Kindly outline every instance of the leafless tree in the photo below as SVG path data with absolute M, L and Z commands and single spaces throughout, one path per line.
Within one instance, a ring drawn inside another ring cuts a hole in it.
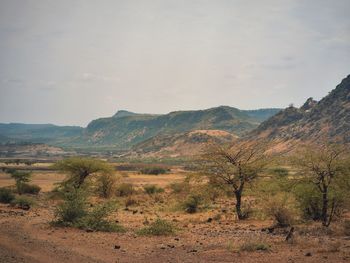
M 256 179 L 263 170 L 267 163 L 268 157 L 266 153 L 267 145 L 266 143 L 251 142 L 237 142 L 229 146 L 223 146 L 215 144 L 211 145 L 203 156 L 202 160 L 203 160 L 204 173 L 207 175 L 211 182 L 221 185 L 225 185 L 232 189 L 236 200 L 236 213 L 239 220 L 244 219 L 247 215 L 242 210 L 242 197 L 244 190 L 246 184 L 251 182 Z
M 294 165 L 298 167 L 303 178 L 315 185 L 322 198 L 321 217 L 322 225 L 328 227 L 332 221 L 334 215 L 339 204 L 340 200 L 335 196 L 330 197 L 330 189 L 337 187 L 336 190 L 340 191 L 339 186 L 344 186 L 349 183 L 349 164 L 350 166 L 348 149 L 344 146 L 328 144 L 321 141 L 319 144 L 305 145 L 295 155 L 292 159 Z

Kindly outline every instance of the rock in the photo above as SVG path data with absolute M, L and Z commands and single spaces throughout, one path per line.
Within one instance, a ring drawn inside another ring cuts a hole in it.
M 93 230 L 89 228 L 85 230 L 87 231 L 85 232 L 89 232 L 87 233 L 92 232 L 93 232 Z
M 120 249 L 122 247 L 120 245 L 116 245 L 115 244 L 114 249 Z
M 213 221 L 213 217 L 212 219 L 211 217 L 207 219 L 208 224 L 209 223 Z
M 175 241 L 179 241 L 179 238 L 174 238 Z
M 312 253 L 311 252 L 308 252 L 304 255 L 308 257 L 312 256 Z
M 166 249 L 166 246 L 163 244 L 161 244 L 160 247 L 160 249 Z
M 175 246 L 170 244 L 166 245 L 170 248 L 175 248 Z
M 194 253 L 199 252 L 195 249 L 191 249 L 193 250 L 188 251 L 188 253 Z

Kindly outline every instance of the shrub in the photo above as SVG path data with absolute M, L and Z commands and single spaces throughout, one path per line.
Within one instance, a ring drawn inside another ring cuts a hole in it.
M 164 189 L 156 186 L 157 185 L 146 185 L 143 187 L 145 192 L 150 195 L 157 193 L 161 193 L 164 192 Z
M 251 252 L 258 251 L 269 251 L 271 246 L 263 242 L 261 242 L 247 241 L 247 242 L 242 243 L 239 249 L 241 251 Z
M 23 196 L 20 196 L 11 201 L 11 205 L 24 210 L 29 210 L 33 204 L 33 201 L 27 197 Z
M 111 202 L 105 202 L 107 203 L 100 204 L 93 208 L 93 210 L 88 213 L 80 220 L 76 223 L 76 226 L 82 229 L 88 230 L 87 229 L 91 230 L 107 232 L 120 232 L 125 231 L 123 227 L 117 224 L 106 219 L 109 215 L 112 212 L 116 210 L 116 206 L 115 203 Z
M 12 170 L 8 172 L 10 173 L 12 178 L 15 180 L 16 184 L 16 186 L 18 194 L 20 194 L 24 193 L 23 190 L 24 185 L 28 182 L 30 181 L 31 173 L 29 172 L 20 171 Z
M 183 206 L 184 210 L 188 213 L 193 213 L 197 212 L 198 209 L 201 204 L 202 204 L 203 200 L 202 196 L 201 196 L 197 194 L 192 194 L 184 201 Z
M 134 192 L 134 188 L 132 184 L 128 183 L 123 183 L 119 185 L 116 188 L 116 195 L 120 197 L 127 196 L 129 196 L 133 194 Z
M 270 210 L 271 212 L 271 214 L 274 218 L 278 226 L 285 227 L 286 227 L 290 226 L 293 222 L 294 219 L 292 214 L 290 210 L 288 208 L 281 206 L 277 207 L 275 207 Z
M 27 194 L 31 194 L 36 195 L 41 191 L 41 187 L 40 187 L 37 185 L 24 183 L 23 185 L 22 183 L 21 189 L 22 193 Z
M 318 192 L 314 185 L 308 184 L 299 184 L 295 189 L 295 193 L 297 200 L 299 203 L 303 218 L 308 220 L 309 219 L 316 220 L 314 221 L 321 220 L 322 214 L 322 198 L 320 194 Z
M 287 169 L 283 168 L 278 167 L 280 168 L 275 168 L 271 170 L 271 172 L 272 174 L 277 176 L 280 177 L 287 177 L 289 173 L 289 171 Z
M 114 194 L 116 186 L 116 179 L 114 175 L 109 173 L 107 174 L 103 174 L 98 177 L 97 182 L 97 191 L 100 196 L 104 198 L 108 198 L 112 196 Z
M 140 173 L 144 174 L 155 175 L 164 174 L 170 171 L 171 170 L 166 168 L 160 167 L 145 167 L 147 168 L 142 168 L 140 171 Z
M 87 215 L 87 197 L 86 192 L 78 188 L 74 188 L 64 193 L 64 201 L 60 204 L 58 206 L 55 213 L 56 220 L 53 223 L 56 225 L 68 226 L 72 226 L 78 223 L 83 217 Z
M 155 222 L 151 223 L 148 227 L 143 228 L 136 232 L 140 235 L 151 235 L 155 236 L 170 235 L 174 234 L 176 231 L 175 227 L 169 222 L 165 220 L 158 218 Z
M 285 195 L 278 195 L 271 198 L 266 203 L 266 211 L 268 215 L 273 217 L 277 225 L 278 226 L 283 227 L 287 227 L 293 224 L 295 218 L 295 214 L 293 210 L 294 204 L 291 200 L 291 196 Z
M 173 182 L 175 183 L 171 183 L 169 186 L 173 193 L 175 194 L 188 193 L 190 188 L 190 186 L 188 182 Z
M 131 206 L 136 205 L 138 204 L 138 200 L 135 200 L 137 199 L 131 197 L 127 197 L 125 201 L 125 207 L 127 207 Z
M 15 196 L 10 189 L 4 188 L 0 188 L 0 203 L 11 203 L 15 198 Z
M 75 227 L 87 230 L 103 231 L 108 232 L 117 232 L 124 231 L 122 227 L 106 219 L 110 213 L 116 210 L 116 206 L 115 203 L 108 202 L 106 203 L 100 204 L 95 207 L 91 209 L 88 208 L 87 197 L 87 192 L 80 188 L 73 188 L 68 191 L 64 193 L 64 202 L 57 207 L 55 215 L 56 217 L 55 221 L 52 222 L 53 225 L 60 226 L 68 226 Z

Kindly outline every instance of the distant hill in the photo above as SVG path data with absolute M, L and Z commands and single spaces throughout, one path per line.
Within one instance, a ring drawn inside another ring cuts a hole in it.
M 183 133 L 168 135 L 161 135 L 155 136 L 132 147 L 131 153 L 128 155 L 136 157 L 181 157 L 192 156 L 196 155 L 200 153 L 207 147 L 208 143 L 212 142 L 217 143 L 228 143 L 233 141 L 237 139 L 238 137 L 228 132 L 220 130 L 195 130 L 188 132 Z
M 335 141 L 343 143 L 350 143 L 350 74 L 333 90 L 326 96 L 318 102 L 310 98 L 305 103 L 302 107 L 298 108 L 291 106 L 265 121 L 257 128 L 248 134 L 247 138 L 256 139 L 265 139 L 281 143 L 304 141 L 321 141 L 319 140 Z
M 111 117 L 97 119 L 90 122 L 86 128 L 71 126 L 58 126 L 50 124 L 24 124 L 18 123 L 0 124 L 0 143 L 19 143 L 23 142 L 44 143 L 55 146 L 73 148 L 87 150 L 128 150 L 132 147 L 156 136 L 167 136 L 183 134 L 195 130 L 220 130 L 240 136 L 254 129 L 264 120 L 277 113 L 280 109 L 241 110 L 232 107 L 224 106 L 214 108 L 194 111 L 178 111 L 160 115 L 154 114 L 145 114 L 135 113 L 123 110 L 118 112 Z
M 188 111 L 177 111 L 162 115 L 144 114 L 138 114 L 125 111 L 119 111 L 113 117 L 97 119 L 88 124 L 87 128 L 83 132 L 82 136 L 71 142 L 76 145 L 94 146 L 98 147 L 103 145 L 112 146 L 121 149 L 127 149 L 139 143 L 158 135 L 168 135 L 182 133 L 195 130 L 223 130 L 240 136 L 254 129 L 265 119 L 277 113 L 281 109 L 263 109 L 251 111 L 240 110 L 232 107 L 224 106 L 212 108 L 206 110 Z
M 9 143 L 20 142 L 45 143 L 49 143 L 54 144 L 59 143 L 64 141 L 81 135 L 83 128 L 76 126 L 58 126 L 50 124 L 32 124 L 12 123 L 6 124 L 0 123 L 0 143 L 4 143 L 11 142 Z

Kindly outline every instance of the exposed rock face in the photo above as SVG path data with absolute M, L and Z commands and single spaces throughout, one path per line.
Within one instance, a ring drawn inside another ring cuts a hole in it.
M 333 90 L 319 102 L 309 98 L 301 108 L 289 107 L 264 122 L 256 129 L 249 134 L 247 138 L 263 139 L 279 141 L 291 141 L 295 140 L 302 141 L 315 141 L 321 139 L 346 143 L 350 143 L 350 74 Z

